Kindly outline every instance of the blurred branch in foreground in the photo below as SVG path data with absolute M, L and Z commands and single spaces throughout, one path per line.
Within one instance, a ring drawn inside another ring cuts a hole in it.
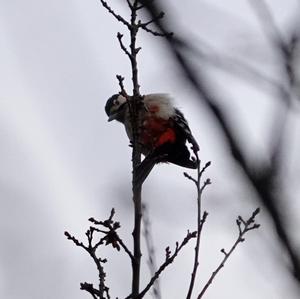
M 144 227 L 143 233 L 146 245 L 148 255 L 148 259 L 147 263 L 150 271 L 151 276 L 153 277 L 157 268 L 156 257 L 155 252 L 154 241 L 152 235 L 151 223 L 149 215 L 149 211 L 148 206 L 144 203 L 143 202 L 142 212 L 143 210 L 143 215 L 142 219 L 143 223 L 143 229 Z M 159 280 L 157 279 L 155 283 L 153 285 L 153 297 L 157 299 L 161 299 L 161 294 Z
M 198 94 L 198 98 L 219 126 L 219 130 L 224 136 L 228 146 L 237 165 L 241 168 L 250 187 L 255 190 L 258 198 L 269 213 L 281 243 L 289 257 L 291 272 L 300 286 L 300 262 L 299 251 L 295 246 L 287 229 L 286 220 L 282 212 L 283 197 L 282 186 L 279 182 L 283 177 L 282 166 L 285 162 L 284 160 L 285 146 L 284 141 L 288 131 L 287 122 L 288 116 L 295 107 L 298 100 L 297 95 L 294 91 L 295 77 L 295 68 L 292 64 L 293 61 L 295 45 L 299 43 L 299 31 L 296 27 L 292 31 L 291 38 L 282 39 L 279 35 L 267 6 L 263 5 L 258 6 L 258 0 L 253 3 L 259 15 L 268 16 L 264 21 L 263 28 L 266 29 L 266 34 L 273 43 L 274 50 L 283 53 L 278 58 L 278 62 L 282 67 L 282 72 L 286 74 L 287 81 L 277 84 L 277 94 L 279 99 L 281 99 L 281 107 L 273 116 L 274 122 L 274 126 L 270 132 L 270 140 L 275 140 L 267 158 L 263 158 L 264 156 L 257 151 L 256 155 L 257 159 L 254 163 L 248 159 L 246 154 L 243 149 L 241 140 L 238 137 L 236 128 L 242 127 L 241 124 L 233 124 L 233 120 L 226 113 L 224 108 L 220 103 L 225 102 L 230 103 L 230 101 L 221 101 L 216 95 L 211 83 L 202 69 L 197 69 L 191 62 L 191 52 L 186 49 L 196 49 L 191 40 L 176 36 L 166 38 L 169 49 L 182 72 Z M 152 1 L 140 0 L 139 2 L 146 8 L 151 16 L 156 16 L 162 9 L 160 0 Z M 168 33 L 170 27 L 165 20 L 156 20 L 155 25 L 161 33 Z

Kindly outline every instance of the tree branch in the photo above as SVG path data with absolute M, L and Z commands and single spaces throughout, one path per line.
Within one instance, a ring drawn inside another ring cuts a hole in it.
M 85 283 L 81 283 L 80 285 L 80 289 L 83 290 L 84 290 L 91 294 L 91 295 L 94 299 L 103 298 L 102 296 L 101 298 L 101 293 L 96 289 L 92 286 L 94 285 L 86 282 Z
M 120 75 L 116 75 L 116 77 L 119 83 L 120 89 L 120 94 L 126 98 L 128 100 L 129 97 L 124 87 L 124 77 L 123 77 Z
M 99 1 L 102 3 L 103 7 L 107 9 L 109 13 L 113 15 L 116 19 L 122 23 L 130 29 L 130 24 L 121 16 L 115 13 L 113 9 L 108 5 L 106 1 L 102 0 Z
M 141 97 L 139 89 L 137 58 L 138 51 L 136 45 L 136 40 L 138 31 L 137 20 L 137 15 L 138 1 L 135 0 L 131 7 L 130 36 L 130 57 L 132 76 L 133 92 L 132 103 L 130 106 L 130 113 L 133 137 L 132 143 L 133 147 L 132 154 L 132 186 L 134 210 L 134 226 L 132 234 L 133 236 L 133 252 L 134 258 L 132 261 L 132 295 L 137 296 L 139 292 L 140 283 L 141 251 L 141 229 L 142 207 L 142 185 L 137 185 L 136 183 L 137 169 L 141 162 L 141 152 L 139 142 L 139 129 L 138 131 L 140 121 L 139 118 L 139 110 L 138 108 Z
M 211 164 L 211 162 L 207 162 L 201 170 L 201 164 L 197 154 L 196 155 L 198 168 L 197 166 L 197 179 L 195 179 L 186 173 L 183 174 L 196 185 L 197 193 L 197 235 L 195 249 L 194 261 L 188 293 L 186 298 L 189 299 L 191 298 L 194 286 L 198 268 L 199 264 L 199 259 L 200 243 L 202 230 L 208 214 L 205 210 L 202 217 L 201 213 L 202 199 L 202 195 L 205 188 L 211 183 L 210 179 L 206 179 L 203 185 L 201 187 L 201 180 L 202 176 L 205 171 Z
M 116 231 L 120 228 L 120 223 L 114 220 L 115 211 L 116 210 L 112 209 L 109 216 L 106 220 L 102 221 L 95 220 L 93 217 L 88 220 L 94 224 L 94 225 L 98 225 L 106 229 L 99 229 L 91 225 L 86 232 L 87 241 L 88 241 L 87 245 L 79 241 L 78 239 L 67 232 L 65 232 L 65 236 L 70 240 L 77 246 L 83 248 L 90 255 L 94 262 L 96 266 L 98 271 L 98 275 L 99 283 L 98 289 L 95 289 L 92 284 L 86 282 L 81 284 L 81 289 L 88 292 L 95 298 L 106 299 L 110 298 L 109 292 L 109 288 L 107 287 L 105 282 L 106 274 L 104 270 L 103 264 L 107 262 L 107 259 L 103 259 L 97 256 L 96 252 L 99 246 L 104 245 L 112 245 L 112 247 L 118 249 L 123 248 L 130 258 L 131 260 L 135 259 L 133 255 L 118 235 Z M 95 233 L 105 234 L 103 235 L 105 236 L 99 239 L 95 243 Z
M 214 272 L 213 272 L 205 285 L 198 296 L 197 299 L 201 299 L 208 288 L 212 283 L 219 272 L 224 266 L 226 262 L 238 245 L 240 243 L 244 242 L 245 240 L 244 235 L 248 232 L 255 229 L 258 229 L 260 225 L 256 223 L 255 222 L 255 218 L 259 212 L 259 208 L 257 208 L 252 214 L 249 219 L 245 221 L 241 216 L 238 217 L 236 221 L 239 231 L 239 232 L 238 236 L 236 240 L 229 251 L 230 252 L 226 252 L 223 248 L 221 251 L 224 255 L 224 257 Z
M 123 35 L 119 32 L 118 31 L 117 36 L 118 40 L 121 48 L 124 52 L 129 58 L 130 59 L 132 59 L 131 55 L 124 44 L 122 40 Z
M 131 298 L 136 299 L 140 299 L 144 297 L 144 296 L 149 290 L 153 285 L 160 275 L 165 269 L 167 266 L 171 264 L 182 249 L 191 239 L 196 237 L 197 233 L 196 231 L 192 232 L 188 232 L 186 236 L 180 245 L 177 241 L 176 246 L 174 251 L 172 255 L 169 247 L 166 248 L 166 257 L 165 261 L 159 268 L 155 273 L 145 288 L 136 296 L 129 295 L 129 296 L 124 299 L 129 299 Z

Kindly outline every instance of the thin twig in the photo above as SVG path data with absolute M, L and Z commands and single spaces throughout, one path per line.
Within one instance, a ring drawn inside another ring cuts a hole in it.
M 81 284 L 81 289 L 84 290 L 88 291 L 95 299 L 97 294 L 100 298 L 104 298 L 104 292 L 106 288 L 105 281 L 106 274 L 102 265 L 100 264 L 106 262 L 106 260 L 101 260 L 101 259 L 97 257 L 95 252 L 97 247 L 92 245 L 93 233 L 94 232 L 93 228 L 90 228 L 86 233 L 86 234 L 88 241 L 88 246 L 84 245 L 83 243 L 78 241 L 74 236 L 72 236 L 67 232 L 65 232 L 65 236 L 70 240 L 77 246 L 81 247 L 91 256 L 93 260 L 96 265 L 98 272 L 99 284 L 99 288 L 98 290 L 94 289 L 92 284 L 87 283 Z
M 104 8 L 106 8 L 110 14 L 112 14 L 115 18 L 126 26 L 130 29 L 130 25 L 129 22 L 128 22 L 121 16 L 115 13 L 113 9 L 108 5 L 106 1 L 102 0 L 100 0 Z
M 106 287 L 105 292 L 107 299 L 110 299 L 111 298 L 109 293 L 109 289 L 110 288 Z
M 129 96 L 128 95 L 124 87 L 124 83 L 123 83 L 125 78 L 120 75 L 116 75 L 116 77 L 119 83 L 120 89 L 120 94 L 126 98 L 127 100 Z
M 72 241 L 73 241 L 73 243 L 77 246 L 81 247 L 86 250 L 87 250 L 87 247 L 81 242 L 74 237 L 75 236 L 70 235 L 70 233 L 66 231 L 64 233 L 67 238 L 68 239 Z
M 199 259 L 200 243 L 203 226 L 207 218 L 208 214 L 205 210 L 202 215 L 201 209 L 202 203 L 202 195 L 205 188 L 211 183 L 210 179 L 206 179 L 203 185 L 201 187 L 201 179 L 204 172 L 211 164 L 211 162 L 207 162 L 201 170 L 201 164 L 198 155 L 196 154 L 198 168 L 197 166 L 197 179 L 195 179 L 189 175 L 185 173 L 184 175 L 195 183 L 197 191 L 197 236 L 195 248 L 194 262 L 188 291 L 186 299 L 190 299 L 191 298 L 194 287 L 196 277 L 199 264 Z
M 117 239 L 119 243 L 126 253 L 127 253 L 131 260 L 135 259 L 134 258 L 133 254 L 131 252 L 128 248 L 124 243 L 122 240 L 122 238 L 121 240 L 117 234 Z
M 121 48 L 127 56 L 131 59 L 131 55 L 128 50 L 124 44 L 122 40 L 123 35 L 119 32 L 117 34 L 117 38 L 119 42 Z
M 229 251 L 227 252 L 223 249 L 221 249 L 221 251 L 224 255 L 224 257 L 215 271 L 213 271 L 210 277 L 198 296 L 197 299 L 201 299 L 208 288 L 212 283 L 219 272 L 224 266 L 226 262 L 231 255 L 239 244 L 245 241 L 244 237 L 247 232 L 256 229 L 258 229 L 260 225 L 256 223 L 255 222 L 255 218 L 259 212 L 259 208 L 257 208 L 252 214 L 249 219 L 245 221 L 241 216 L 239 216 L 236 222 L 239 230 L 239 232 L 238 236 L 236 240 Z
M 100 230 L 92 227 L 89 229 L 94 229 L 91 231 L 97 231 L 105 234 L 105 237 L 103 238 L 97 243 L 94 246 L 95 249 L 100 245 L 102 244 L 104 240 L 106 240 L 107 244 L 112 243 L 113 247 L 116 247 L 118 250 L 118 246 L 115 245 L 118 244 L 124 249 L 124 251 L 127 253 L 131 260 L 135 259 L 134 258 L 133 254 L 131 252 L 120 237 L 119 236 L 116 230 L 120 227 L 120 226 L 119 222 L 117 222 L 113 221 L 114 209 L 112 209 L 110 218 L 108 220 L 104 221 L 98 221 L 93 218 L 90 218 L 89 221 L 96 225 L 100 225 L 110 229 L 107 231 Z
M 139 26 L 145 31 L 152 34 L 152 35 L 160 37 L 172 37 L 174 33 L 172 32 L 170 32 L 164 33 L 153 30 L 149 28 L 146 25 L 142 24 Z
M 131 298 L 136 299 L 140 299 L 144 297 L 144 296 L 153 285 L 160 275 L 165 269 L 167 266 L 171 264 L 182 249 L 191 239 L 196 237 L 197 233 L 196 231 L 192 232 L 188 232 L 186 236 L 180 245 L 177 241 L 176 246 L 174 251 L 172 255 L 168 246 L 166 249 L 166 257 L 165 261 L 159 268 L 155 273 L 145 288 L 136 296 L 129 295 L 129 296 L 124 299 L 129 299 Z
M 150 21 L 144 23 L 143 24 L 140 20 L 138 24 L 140 26 L 146 26 L 146 27 L 152 23 L 154 23 L 158 21 L 158 20 L 163 18 L 165 14 L 166 13 L 162 12 L 161 13 L 156 16 L 156 17 L 151 19 Z
M 86 283 L 81 283 L 80 285 L 80 289 L 83 290 L 84 290 L 91 294 L 91 295 L 94 299 L 103 298 L 98 290 L 93 287 L 93 284 L 88 283 L 84 282 Z
M 113 218 L 116 210 L 112 209 L 109 216 L 106 220 L 102 221 L 95 220 L 94 218 L 90 218 L 89 221 L 96 225 L 106 228 L 104 229 L 100 229 L 91 225 L 86 232 L 87 241 L 87 245 L 80 241 L 69 233 L 65 231 L 65 236 L 70 240 L 77 246 L 83 248 L 90 255 L 94 262 L 96 266 L 98 271 L 98 275 L 99 283 L 98 289 L 95 289 L 92 284 L 86 282 L 81 284 L 81 289 L 87 291 L 95 298 L 105 299 L 103 298 L 110 299 L 109 289 L 106 285 L 105 281 L 106 273 L 104 269 L 103 264 L 107 262 L 107 259 L 98 257 L 96 253 L 99 246 L 102 245 L 111 245 L 118 250 L 122 247 L 132 261 L 134 259 L 133 255 L 118 235 L 116 231 L 121 227 L 119 222 L 115 221 Z M 95 241 L 96 235 L 97 233 L 104 234 L 104 237 L 100 238 L 96 243 Z
M 133 6 L 130 1 L 131 0 L 126 0 L 128 5 L 130 9 L 130 11 L 133 7 Z

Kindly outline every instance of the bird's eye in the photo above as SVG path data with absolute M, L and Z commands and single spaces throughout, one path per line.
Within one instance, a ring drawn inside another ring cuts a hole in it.
M 117 105 L 115 106 L 119 105 L 119 101 L 118 100 L 114 100 L 114 105 Z

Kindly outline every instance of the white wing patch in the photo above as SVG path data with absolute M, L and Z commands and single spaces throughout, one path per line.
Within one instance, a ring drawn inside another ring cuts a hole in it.
M 144 104 L 147 110 L 152 113 L 155 114 L 156 117 L 161 118 L 166 120 L 175 115 L 175 109 L 173 105 L 173 101 L 171 97 L 167 94 L 157 93 L 154 94 L 149 94 L 144 96 Z
M 188 123 L 183 114 L 180 110 L 176 109 L 175 110 L 175 115 L 173 118 L 177 126 L 179 126 L 184 133 L 188 141 L 192 144 L 194 152 L 195 151 L 199 151 L 199 146 L 197 142 L 193 136 L 188 124 Z

